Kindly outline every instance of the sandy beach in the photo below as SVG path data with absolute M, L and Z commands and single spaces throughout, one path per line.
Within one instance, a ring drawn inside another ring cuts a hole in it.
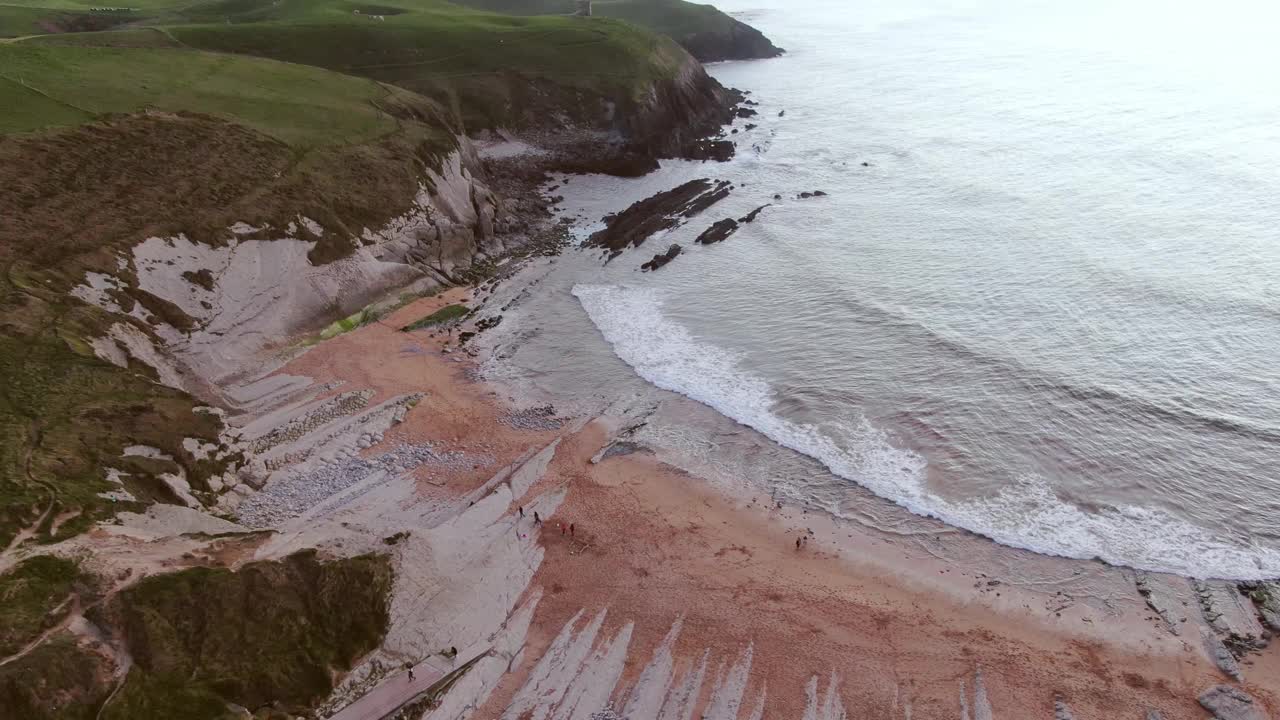
M 320 344 L 277 372 L 374 390 L 371 404 L 411 392 L 425 395 L 386 435 L 380 447 L 424 442 L 478 459 L 470 466 L 416 471 L 411 504 L 436 507 L 472 497 L 500 467 L 548 447 L 546 469 L 493 512 L 522 542 L 536 544 L 541 553 L 527 579 L 508 574 L 503 592 L 516 592 L 511 608 L 532 608 L 526 635 L 484 693 L 459 682 L 443 707 L 473 706 L 467 717 L 584 717 L 609 705 L 622 717 L 986 718 L 1123 717 L 1204 718 L 1197 695 L 1228 680 L 1211 661 L 1203 638 L 1212 633 L 1187 580 L 1160 577 L 1184 615 L 1163 621 L 1136 590 L 1132 571 L 1001 548 L 966 533 L 942 532 L 931 538 L 896 538 L 797 507 L 779 506 L 753 488 L 716 485 L 665 464 L 646 449 L 624 443 L 605 453 L 621 429 L 607 419 L 567 418 L 561 428 L 528 429 L 505 403 L 502 389 L 476 380 L 472 369 L 479 360 L 451 345 L 452 334 L 396 329 L 468 294 L 461 289 L 413 303 L 379 322 Z M 1272 708 L 1280 701 L 1280 664 L 1274 647 L 1246 656 L 1243 687 Z M 295 540 L 326 535 L 318 517 Z M 277 540 L 264 552 L 277 553 L 292 543 Z M 490 621 L 496 638 L 510 623 Z M 1030 568 L 1040 572 L 1039 582 L 1026 582 Z M 542 506 L 541 527 L 531 517 Z

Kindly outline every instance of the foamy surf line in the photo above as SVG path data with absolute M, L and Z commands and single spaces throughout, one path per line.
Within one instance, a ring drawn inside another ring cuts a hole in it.
M 571 291 L 618 356 L 646 381 L 699 402 L 789 448 L 818 460 L 832 472 L 912 511 L 985 536 L 1003 544 L 1045 554 L 1083 559 L 1100 558 L 1112 564 L 1203 578 L 1250 580 L 1280 578 L 1280 552 L 1266 548 L 1237 546 L 1213 536 L 1209 531 L 1159 510 L 1126 505 L 1103 513 L 1088 513 L 1059 499 L 1042 479 L 1028 478 L 990 498 L 964 502 L 951 501 L 926 492 L 924 457 L 892 446 L 885 434 L 862 419 L 841 425 L 839 443 L 813 426 L 789 421 L 773 413 L 773 390 L 766 381 L 741 369 L 737 355 L 698 341 L 683 327 L 662 315 L 662 296 L 654 289 L 596 285 L 576 285 Z

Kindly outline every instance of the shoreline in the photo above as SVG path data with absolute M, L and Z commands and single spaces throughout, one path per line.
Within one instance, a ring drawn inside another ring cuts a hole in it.
M 388 360 L 392 347 L 407 341 L 390 327 L 461 297 L 461 290 L 415 302 L 387 319 L 312 348 L 278 372 L 377 386 L 375 401 L 414 388 L 427 394 L 379 447 L 426 440 L 464 452 L 490 452 L 491 465 L 417 482 L 413 493 L 420 498 L 466 497 L 485 482 L 493 468 L 558 442 L 544 474 L 501 508 L 523 542 L 534 541 L 545 555 L 511 607 L 533 607 L 526 637 L 478 710 L 478 717 L 516 717 L 508 707 L 563 712 L 590 686 L 619 712 L 634 699 L 633 717 L 659 717 L 653 698 L 667 704 L 683 691 L 687 709 L 712 717 L 748 717 L 764 691 L 764 716 L 838 717 L 837 705 L 851 712 L 892 711 L 893 717 L 944 718 L 988 705 L 996 717 L 1051 717 L 1058 700 L 1083 717 L 1100 717 L 1120 707 L 1158 711 L 1165 719 L 1202 717 L 1195 698 L 1203 689 L 1224 681 L 1195 633 L 1185 627 L 1175 636 L 1133 588 L 1133 571 L 998 546 L 987 571 L 951 564 L 935 547 L 978 558 L 971 548 L 992 542 L 966 532 L 942 533 L 927 541 L 891 537 L 789 504 L 779 510 L 752 487 L 723 487 L 679 470 L 643 448 L 591 462 L 623 429 L 607 418 L 568 420 L 560 430 L 515 428 L 501 419 L 523 409 L 505 406 L 501 389 L 474 378 L 474 361 L 421 331 L 408 336 L 423 352 Z M 1245 686 L 1254 697 L 1274 705 L 1280 697 L 1280 656 L 1272 649 L 1249 655 Z M 540 529 L 517 516 L 552 496 L 560 498 Z M 1042 575 L 1036 584 L 1008 581 L 1010 559 Z M 567 541 L 555 530 L 559 521 L 575 523 L 575 537 Z M 796 532 L 814 532 L 803 550 L 793 548 Z M 1186 625 L 1199 629 L 1204 619 L 1190 606 Z M 704 654 L 711 659 L 699 682 L 695 670 Z M 312 528 L 302 537 L 325 538 L 326 530 Z M 840 690 L 826 700 L 833 672 Z

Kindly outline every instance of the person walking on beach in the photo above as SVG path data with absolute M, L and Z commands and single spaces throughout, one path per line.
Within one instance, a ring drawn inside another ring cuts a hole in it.
M 569 533 L 571 537 L 573 537 L 575 532 L 575 527 L 574 523 L 570 523 L 569 528 Z
M 802 538 L 801 537 L 797 537 L 795 543 L 797 552 L 799 550 L 800 550 L 802 542 Z
M 408 678 L 409 682 L 413 682 L 415 679 L 415 673 L 412 664 L 406 663 L 408 670 Z
M 536 510 L 534 513 L 534 520 L 535 524 L 540 525 L 541 521 L 539 513 Z
M 519 506 L 519 515 L 522 519 L 524 517 L 524 513 L 523 506 Z

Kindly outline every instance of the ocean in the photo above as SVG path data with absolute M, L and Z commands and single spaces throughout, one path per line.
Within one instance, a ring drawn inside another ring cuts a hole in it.
M 1280 321 L 1280 94 L 1266 91 L 1280 48 L 1269 36 L 1280 7 L 1258 2 L 1104 2 L 729 0 L 720 3 L 789 51 L 780 59 L 711 65 L 721 83 L 750 92 L 760 116 L 735 122 L 738 156 L 728 163 L 667 162 L 659 172 L 637 180 L 577 177 L 555 190 L 581 238 L 599 226 L 600 216 L 691 178 L 733 181 L 734 193 L 693 221 L 605 264 L 595 252 L 571 253 L 545 272 L 544 291 L 514 309 L 500 353 L 511 385 L 570 398 L 581 410 L 643 417 L 647 439 L 676 449 L 686 462 L 745 479 L 778 497 L 865 522 L 867 495 L 1013 547 L 1195 577 L 1280 578 L 1280 385 L 1276 368 Z M 691 243 L 711 222 L 768 204 L 756 220 L 719 245 Z M 685 247 L 682 256 L 658 272 L 640 273 L 639 265 L 674 242 Z

